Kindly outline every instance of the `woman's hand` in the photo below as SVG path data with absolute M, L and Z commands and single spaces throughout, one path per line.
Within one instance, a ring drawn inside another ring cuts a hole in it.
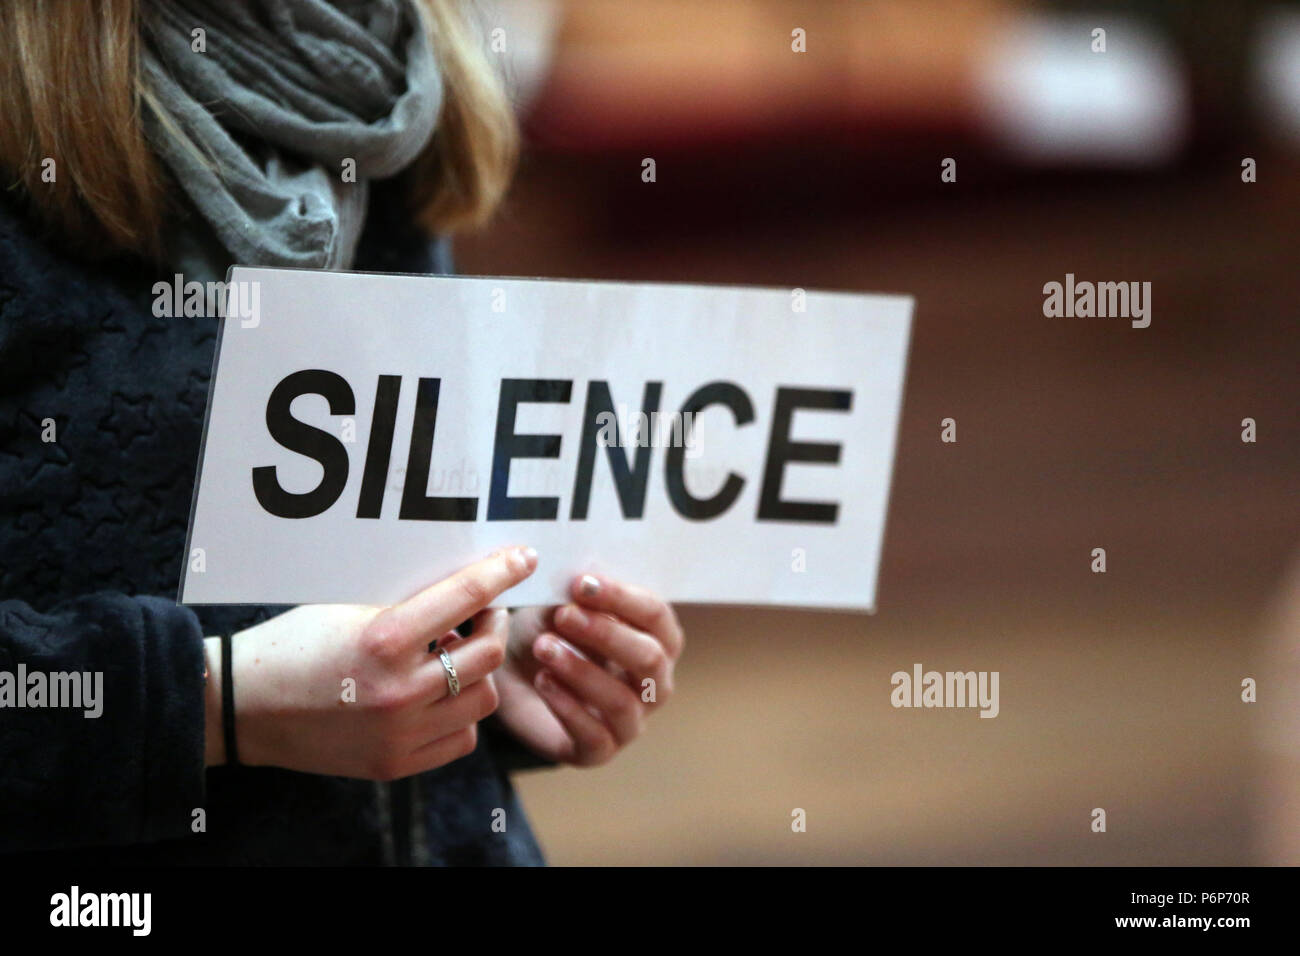
M 529 749 L 546 759 L 583 766 L 604 764 L 642 732 L 645 717 L 666 702 L 673 692 L 674 666 L 684 646 L 684 634 L 670 605 L 644 590 L 592 575 L 582 575 L 571 586 L 572 603 L 555 608 L 521 610 L 512 615 L 509 655 L 497 681 L 502 696 L 498 717 Z
M 529 577 L 538 561 L 532 549 L 510 548 L 464 569 L 400 604 L 386 609 L 358 606 L 304 605 L 233 636 L 232 657 L 238 751 L 242 763 L 367 779 L 390 780 L 432 769 L 470 753 L 476 745 L 476 723 L 496 710 L 498 697 L 491 674 L 505 659 L 509 615 L 504 609 L 484 610 L 498 595 Z M 450 696 L 446 669 L 429 644 L 451 636 L 442 646 L 449 651 L 461 686 L 458 696 Z M 447 633 L 472 616 L 473 637 L 459 641 Z M 220 668 L 210 668 L 210 681 L 220 681 Z M 209 754 L 225 751 L 209 746 Z

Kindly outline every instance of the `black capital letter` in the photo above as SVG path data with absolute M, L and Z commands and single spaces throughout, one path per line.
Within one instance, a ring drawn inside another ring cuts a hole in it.
M 419 378 L 417 400 L 410 444 L 399 519 L 446 521 L 475 521 L 477 512 L 477 497 L 430 497 L 426 496 L 440 389 L 440 378 Z
M 252 469 L 253 488 L 258 501 L 269 514 L 284 518 L 306 518 L 318 515 L 333 505 L 345 488 L 349 470 L 348 452 L 342 441 L 330 433 L 293 418 L 289 410 L 295 398 L 305 394 L 320 394 L 327 399 L 330 415 L 350 415 L 355 413 L 355 397 L 346 380 L 336 373 L 313 368 L 292 373 L 278 383 L 268 400 L 265 418 L 269 434 L 280 446 L 320 462 L 324 473 L 318 486 L 310 492 L 299 494 L 286 492 L 278 482 L 276 466 L 260 466 Z
M 674 445 L 668 449 L 666 460 L 666 484 L 671 503 L 677 512 L 689 520 L 704 520 L 717 517 L 733 504 L 743 488 L 744 480 L 732 471 L 716 495 L 709 499 L 696 499 L 686 489 L 684 475 L 685 447 Z M 728 406 L 732 411 L 738 426 L 746 425 L 754 419 L 753 406 L 748 396 L 739 386 L 728 382 L 715 382 L 704 385 L 689 397 L 681 408 L 682 422 L 691 421 L 694 429 L 694 415 L 709 405 L 720 404 Z
M 614 415 L 612 399 L 607 381 L 591 381 L 589 385 L 570 519 L 585 520 L 587 516 L 599 431 L 597 420 L 603 414 Z M 606 449 L 620 504 L 625 518 L 640 519 L 643 515 L 654 435 L 644 444 L 636 446 L 634 466 L 630 470 L 622 447 L 625 439 L 615 418 L 615 443 Z M 659 406 L 662 383 L 648 381 L 643 392 L 642 412 L 650 423 Z
M 387 480 L 394 436 L 396 416 L 401 386 L 401 377 L 394 375 L 380 375 L 377 383 L 375 404 L 373 412 L 367 452 L 356 516 L 360 518 L 379 518 Z
M 800 442 L 791 441 L 789 434 L 794 411 L 798 408 L 844 411 L 851 410 L 852 391 L 780 387 L 777 391 L 773 420 L 757 519 L 761 521 L 785 521 L 834 524 L 837 520 L 838 503 L 787 501 L 780 499 L 785 466 L 789 462 L 801 462 L 839 464 L 841 449 L 840 444 Z
M 554 520 L 558 513 L 558 497 L 508 497 L 510 461 L 515 458 L 559 458 L 561 435 L 517 435 L 514 431 L 517 405 L 522 402 L 551 403 L 566 403 L 570 400 L 572 380 L 503 379 L 501 385 L 487 520 Z

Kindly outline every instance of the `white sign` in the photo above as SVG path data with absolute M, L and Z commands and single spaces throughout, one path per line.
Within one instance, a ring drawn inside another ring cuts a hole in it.
M 180 597 L 184 604 L 396 603 L 502 545 L 532 545 L 541 555 L 537 573 L 505 596 L 512 607 L 564 602 L 572 575 L 594 570 L 652 589 L 670 601 L 871 610 L 874 605 L 912 310 L 911 297 L 738 287 L 360 274 L 235 267 L 217 351 Z

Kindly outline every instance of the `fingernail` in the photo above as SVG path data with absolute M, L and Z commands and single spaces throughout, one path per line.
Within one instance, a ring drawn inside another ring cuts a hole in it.
M 600 583 L 593 575 L 583 575 L 580 580 L 580 590 L 581 594 L 587 597 L 592 597 L 597 594 L 600 588 Z
M 565 621 L 572 627 L 581 630 L 586 629 L 590 623 L 590 618 L 581 609 L 574 605 L 565 605 L 562 610 Z
M 549 638 L 543 638 L 538 640 L 534 646 L 534 653 L 541 660 L 547 662 L 555 660 L 559 653 L 559 647 L 556 641 Z
M 537 553 L 532 547 L 518 547 L 508 549 L 505 553 L 506 559 L 514 571 L 518 573 L 530 572 L 536 567 L 537 559 Z

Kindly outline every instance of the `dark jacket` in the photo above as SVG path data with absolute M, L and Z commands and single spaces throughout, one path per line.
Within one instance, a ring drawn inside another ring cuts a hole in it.
M 245 628 L 282 609 L 250 606 L 187 608 L 175 604 L 218 320 L 153 316 L 152 284 L 172 277 L 135 260 L 88 266 L 41 239 L 9 198 L 0 199 L 0 672 L 103 672 L 103 713 L 92 720 L 75 710 L 0 707 L 0 851 L 47 863 L 362 864 L 540 864 L 542 858 L 505 771 L 536 763 L 490 719 L 481 726 L 476 752 L 435 771 L 389 785 L 264 768 L 204 768 L 203 637 Z M 421 273 L 450 271 L 446 244 L 428 242 L 399 207 L 393 187 L 377 183 L 356 270 Z M 505 833 L 493 832 L 494 810 L 505 810 Z

